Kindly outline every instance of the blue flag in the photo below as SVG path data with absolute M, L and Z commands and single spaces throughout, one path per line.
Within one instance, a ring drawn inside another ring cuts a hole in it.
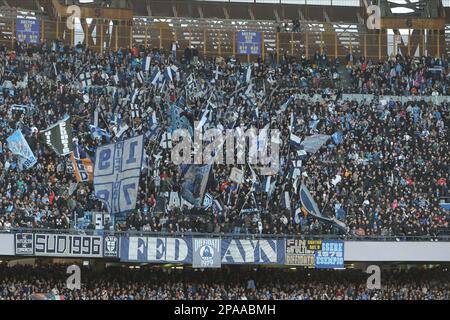
M 110 134 L 105 130 L 95 126 L 91 125 L 90 124 L 90 129 L 91 135 L 93 139 L 99 138 L 100 139 L 104 136 L 109 143 L 110 139 Z
M 18 156 L 19 160 L 18 161 L 19 166 L 19 170 L 26 170 L 34 166 L 37 162 L 37 160 L 29 146 L 21 131 L 17 129 L 11 136 L 7 138 L 8 146 L 12 153 Z
M 192 137 L 193 135 L 193 130 L 191 125 L 189 121 L 186 116 L 182 115 L 183 110 L 175 105 L 172 105 L 170 108 L 171 130 L 174 131 L 177 129 L 187 129 L 189 132 Z
M 332 137 L 334 144 L 338 145 L 343 142 L 343 137 L 342 132 L 339 131 L 335 133 L 332 136 Z
M 208 180 L 211 167 L 211 165 L 190 165 L 187 171 L 184 176 L 184 181 L 182 184 L 182 190 L 181 194 L 184 199 L 193 205 L 197 206 L 201 206 L 204 194 Z

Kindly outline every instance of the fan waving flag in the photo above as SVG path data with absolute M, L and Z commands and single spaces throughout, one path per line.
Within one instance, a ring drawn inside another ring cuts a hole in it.
M 317 205 L 306 186 L 302 183 L 300 190 L 300 197 L 301 203 L 304 209 L 310 214 L 314 216 L 321 216 L 320 210 L 319 209 Z
M 197 206 L 201 206 L 206 187 L 208 180 L 209 175 L 212 165 L 202 165 L 204 166 L 196 165 L 190 165 L 189 168 L 183 178 L 185 180 L 182 184 L 182 197 L 187 201 L 193 205 Z
M 339 221 L 335 218 L 330 218 L 322 215 L 315 201 L 306 186 L 303 183 L 300 188 L 300 199 L 302 208 L 301 210 L 317 218 L 322 221 L 333 224 L 344 232 L 348 232 L 345 223 Z
M 84 182 L 93 181 L 93 165 L 90 159 L 89 158 L 85 158 L 81 159 L 75 155 L 75 151 L 70 154 L 70 157 L 74 171 L 74 172 L 77 182 Z
M 69 121 L 69 117 L 66 117 L 62 120 L 57 122 L 57 123 L 42 131 L 43 135 L 44 142 L 50 147 L 59 155 L 65 155 L 69 154 L 73 151 L 72 136 L 72 128 Z
M 88 87 L 92 85 L 91 74 L 87 72 L 83 72 L 79 77 L 82 85 L 82 87 Z

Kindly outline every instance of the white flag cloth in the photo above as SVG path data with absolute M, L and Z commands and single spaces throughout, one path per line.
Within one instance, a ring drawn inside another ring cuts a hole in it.
M 250 83 L 251 80 L 251 76 L 252 68 L 250 64 L 247 69 L 246 78 L 246 82 L 249 83 Z

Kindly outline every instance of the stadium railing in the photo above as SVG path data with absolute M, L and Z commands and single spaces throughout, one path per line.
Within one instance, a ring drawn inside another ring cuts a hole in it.
M 314 21 L 301 21 L 301 32 L 281 31 L 277 29 L 278 23 L 273 20 L 243 20 L 238 23 L 231 19 L 207 19 L 179 17 L 158 17 L 134 16 L 132 20 L 116 20 L 105 23 L 104 19 L 97 18 L 94 26 L 76 22 L 74 28 L 68 30 L 64 20 L 51 20 L 35 10 L 20 11 L 20 17 L 39 21 L 39 42 L 57 39 L 68 45 L 74 45 L 79 42 L 96 51 L 101 52 L 140 45 L 153 48 L 164 48 L 170 50 L 174 42 L 178 43 L 177 54 L 181 57 L 186 47 L 195 47 L 202 56 L 235 56 L 243 60 L 253 60 L 258 56 L 264 59 L 274 58 L 278 63 L 284 54 L 295 56 L 304 55 L 309 58 L 316 52 L 325 53 L 332 59 L 338 58 L 344 59 L 350 51 L 357 56 L 364 56 L 374 60 L 384 60 L 393 53 L 400 52 L 405 55 L 424 55 L 426 52 L 434 56 L 449 53 L 450 48 L 449 25 L 446 25 L 445 30 L 430 30 L 426 33 L 422 30 L 418 33 L 411 33 L 402 37 L 402 43 L 397 46 L 395 35 L 384 29 L 379 32 L 372 32 L 366 29 L 364 25 L 355 23 L 347 25 L 336 22 Z M 238 41 L 240 31 L 261 32 L 259 55 L 252 55 L 239 54 Z M 0 44 L 13 48 L 16 38 L 17 15 L 10 13 L 0 16 L 2 31 L 0 35 Z M 95 32 L 90 31 L 95 26 Z
M 130 230 L 126 231 L 100 230 L 82 229 L 84 230 L 74 229 L 53 229 L 31 228 L 13 228 L 8 230 L 0 229 L 0 233 L 43 233 L 62 234 L 85 235 L 111 235 L 120 236 L 161 237 L 182 237 L 215 238 L 242 239 L 297 239 L 301 240 L 316 239 L 326 240 L 327 239 L 353 241 L 441 241 L 450 241 L 450 231 L 448 234 L 430 235 L 362 235 L 362 236 L 351 234 L 340 235 L 336 234 L 322 234 L 304 235 L 282 234 L 275 234 L 225 233 L 210 233 L 188 232 L 157 232 Z

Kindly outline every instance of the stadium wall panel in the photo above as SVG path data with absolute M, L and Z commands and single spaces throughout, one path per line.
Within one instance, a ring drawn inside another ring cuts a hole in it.
M 15 255 L 14 244 L 14 235 L 12 234 L 0 234 L 0 256 L 11 256 Z
M 450 261 L 450 242 L 427 242 L 423 241 L 417 242 L 399 242 L 389 241 L 385 242 L 381 241 L 346 241 L 344 247 L 344 260 L 347 262 L 373 262 L 377 261 L 390 262 L 415 262 Z

